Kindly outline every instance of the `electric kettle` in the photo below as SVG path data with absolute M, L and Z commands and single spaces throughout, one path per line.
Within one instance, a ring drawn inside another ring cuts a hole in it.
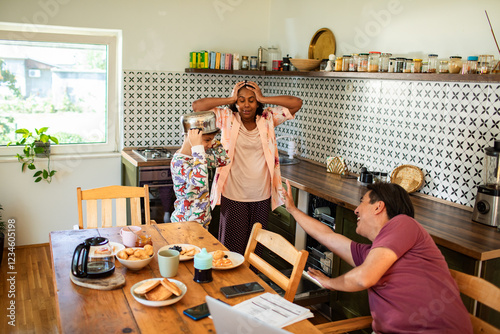
M 84 278 L 100 278 L 112 275 L 115 269 L 113 252 L 108 239 L 103 237 L 93 237 L 87 239 L 76 247 L 72 259 L 72 273 L 75 277 Z

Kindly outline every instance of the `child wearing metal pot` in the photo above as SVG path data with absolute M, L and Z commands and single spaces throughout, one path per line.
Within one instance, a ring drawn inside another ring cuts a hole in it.
M 217 127 L 213 132 L 208 132 L 201 128 L 191 128 L 184 135 L 184 141 L 181 148 L 175 152 L 171 161 L 171 170 L 176 198 L 174 205 L 175 209 L 171 216 L 171 222 L 195 221 L 207 228 L 211 220 L 210 197 L 209 192 L 208 169 L 226 166 L 230 161 L 226 151 L 219 141 L 215 140 L 215 136 L 220 131 Z

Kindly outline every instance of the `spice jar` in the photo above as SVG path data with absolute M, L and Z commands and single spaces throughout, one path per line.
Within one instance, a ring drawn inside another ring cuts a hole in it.
M 428 62 L 429 61 L 423 61 L 422 64 L 422 73 L 428 73 L 428 67 L 429 69 Z
M 241 69 L 244 70 L 248 70 L 249 68 L 249 63 L 248 56 L 242 56 L 241 65 Z
M 444 60 L 441 60 L 439 66 L 439 73 L 447 73 L 449 72 L 448 65 L 448 61 Z
M 428 57 L 428 73 L 436 73 L 438 68 L 438 55 L 436 54 L 429 54 Z
M 373 51 L 369 52 L 368 61 L 368 72 L 378 72 L 379 68 L 379 61 L 381 53 L 380 52 L 376 52 Z
M 390 53 L 382 53 L 380 57 L 379 64 L 379 72 L 388 72 L 390 57 L 393 55 Z
M 404 66 L 406 59 L 404 58 L 398 57 L 400 58 L 396 58 L 396 62 L 394 72 L 397 73 L 403 73 L 404 67 Z
M 352 57 L 349 66 L 349 71 L 356 72 L 357 70 L 359 58 L 359 55 L 357 54 L 352 54 Z
M 407 58 L 409 59 L 405 59 L 404 64 L 403 72 L 406 73 L 411 73 L 411 69 L 413 64 L 413 59 Z
M 337 57 L 335 61 L 335 71 L 340 71 L 338 72 L 342 71 L 343 59 L 343 57 Z
M 262 61 L 261 60 L 260 65 L 259 67 L 260 71 L 267 71 L 267 61 Z
M 480 55 L 479 58 L 478 69 L 478 73 L 482 74 L 486 74 L 490 73 L 493 68 L 493 66 L 490 66 L 493 64 L 494 60 L 494 56 L 492 55 Z
M 460 56 L 450 56 L 448 64 L 448 69 L 449 73 L 454 73 L 452 74 L 460 73 L 462 68 L 462 57 Z
M 476 56 L 469 56 L 465 64 L 463 64 L 462 69 L 462 74 L 477 74 L 477 69 L 478 57 Z
M 359 56 L 357 70 L 359 72 L 366 72 L 368 69 L 368 54 L 366 53 L 360 53 Z
M 396 62 L 396 58 L 395 57 L 391 57 L 390 59 L 389 57 L 388 72 L 390 73 L 394 73 L 395 71 Z
M 414 73 L 421 73 L 422 69 L 422 59 L 420 59 L 416 58 L 418 59 L 413 59 L 413 62 L 411 68 L 411 72 Z
M 249 64 L 250 68 L 250 70 L 258 70 L 258 60 L 257 56 L 251 56 Z
M 349 66 L 352 60 L 352 56 L 350 55 L 344 55 L 342 58 L 342 71 L 346 72 L 349 71 Z
M 145 231 L 142 232 L 144 233 L 142 233 L 137 236 L 136 243 L 136 247 L 143 247 L 146 245 L 153 245 L 152 240 L 152 236 L 149 234 L 145 233 Z

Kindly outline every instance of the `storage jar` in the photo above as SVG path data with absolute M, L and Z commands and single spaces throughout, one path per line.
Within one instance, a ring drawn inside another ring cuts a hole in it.
M 477 69 L 478 57 L 476 56 L 469 56 L 465 64 L 463 64 L 462 69 L 462 74 L 477 74 Z
M 259 66 L 260 71 L 267 71 L 267 61 L 261 61 L 260 64 L 260 68 Z
M 399 57 L 397 59 L 396 57 L 396 62 L 394 72 L 397 73 L 403 73 L 405 61 L 407 59 Z
M 413 59 L 407 58 L 406 60 L 405 58 L 403 72 L 406 73 L 411 73 L 411 69 L 413 64 Z
M 436 73 L 438 68 L 438 55 L 436 54 L 429 54 L 428 57 L 428 73 Z
M 395 72 L 396 60 L 396 58 L 395 57 L 391 57 L 389 60 L 388 68 L 388 72 L 391 73 Z
M 456 74 L 461 72 L 462 66 L 462 57 L 460 56 L 450 56 L 448 64 L 448 67 L 449 73 Z
M 352 56 L 350 55 L 344 55 L 342 59 L 342 71 L 346 72 L 349 71 L 349 67 L 352 60 Z
M 340 57 L 340 56 L 336 58 L 335 65 L 335 71 L 339 71 L 338 72 L 342 71 L 343 61 L 343 57 Z
M 416 58 L 418 59 L 413 59 L 412 67 L 411 68 L 411 72 L 414 73 L 421 73 L 422 71 L 422 59 L 420 59 Z
M 380 58 L 381 53 L 379 52 L 371 51 L 373 52 L 369 52 L 368 63 L 368 72 L 378 72 L 379 68 L 379 64 Z
M 360 53 L 359 56 L 357 72 L 366 72 L 368 69 L 368 54 L 366 53 Z
M 250 61 L 250 70 L 258 70 L 258 60 L 257 56 L 251 56 Z
M 493 68 L 492 64 L 494 63 L 494 56 L 492 55 L 480 55 L 479 58 L 478 69 L 478 73 L 482 74 L 486 74 L 491 73 L 491 72 Z
M 352 54 L 351 63 L 350 61 L 349 67 L 349 71 L 356 72 L 358 67 L 359 55 L 357 54 Z
M 389 67 L 390 57 L 393 55 L 390 53 L 382 53 L 380 57 L 379 64 L 379 72 L 388 72 Z
M 249 63 L 248 56 L 242 56 L 241 67 L 242 70 L 248 70 L 249 68 Z
M 428 61 L 423 61 L 422 64 L 422 73 L 428 73 L 429 66 L 428 65 Z
M 448 73 L 449 71 L 448 66 L 449 68 L 448 61 L 444 60 L 441 60 L 439 66 L 439 73 Z

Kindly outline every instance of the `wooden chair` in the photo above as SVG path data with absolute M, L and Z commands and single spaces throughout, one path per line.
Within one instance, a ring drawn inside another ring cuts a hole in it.
M 289 301 L 293 302 L 303 271 L 307 261 L 308 252 L 304 250 L 299 251 L 287 240 L 282 236 L 276 233 L 262 229 L 261 223 L 255 223 L 252 230 L 244 256 L 246 261 L 252 265 L 284 290 L 286 295 L 283 297 Z M 293 265 L 293 269 L 290 278 L 289 278 L 268 263 L 255 253 L 255 250 L 258 243 L 259 243 L 278 255 L 288 262 Z
M 116 226 L 127 226 L 127 199 L 130 199 L 130 217 L 131 225 L 142 225 L 141 214 L 141 199 L 143 199 L 144 205 L 145 224 L 148 225 L 155 222 L 150 220 L 149 191 L 148 184 L 143 187 L 119 186 L 111 186 L 86 190 L 82 191 L 80 187 L 77 188 L 78 211 L 79 217 L 79 229 L 88 228 L 109 227 L 113 226 L 113 200 L 115 200 L 115 212 Z M 86 212 L 87 216 L 86 223 L 86 227 L 84 227 L 82 201 L 86 201 Z M 97 225 L 99 216 L 98 205 L 99 200 L 101 204 L 101 226 Z
M 450 272 L 457 284 L 461 293 L 484 305 L 489 307 L 500 313 L 500 288 L 482 278 L 470 275 L 451 269 Z M 474 333 L 495 334 L 500 334 L 500 330 L 470 313 L 470 316 Z
M 461 293 L 475 300 L 480 303 L 500 312 L 500 288 L 489 282 L 481 278 L 450 269 L 450 273 L 457 283 Z M 317 325 L 317 327 L 323 334 L 342 333 L 370 327 L 372 320 L 370 315 L 365 317 L 360 317 Z M 500 330 L 474 315 L 470 314 L 474 334 L 500 334 Z

